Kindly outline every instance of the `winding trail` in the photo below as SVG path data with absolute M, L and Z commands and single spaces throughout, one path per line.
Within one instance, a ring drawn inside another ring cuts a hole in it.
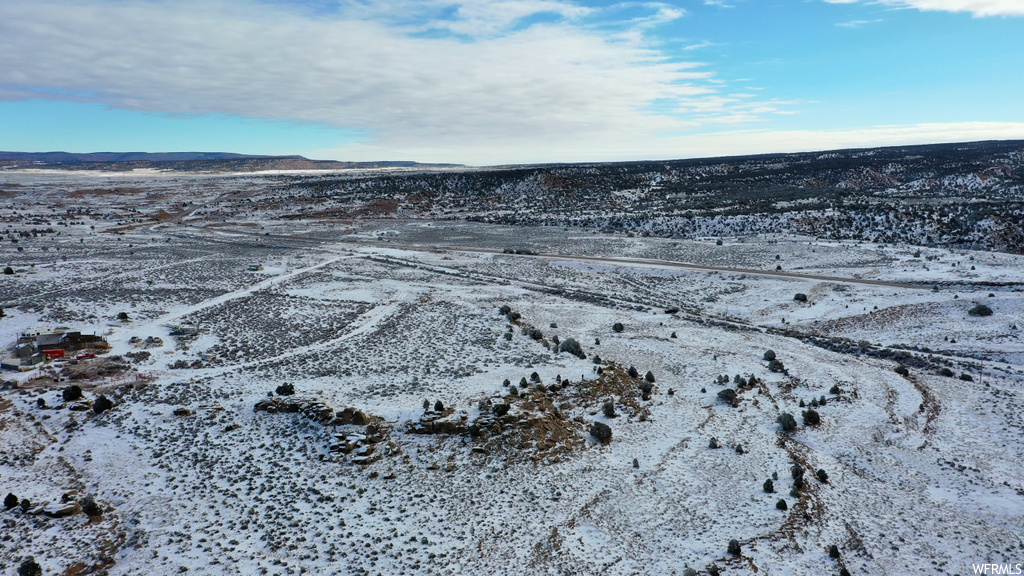
M 145 334 L 166 333 L 165 325 L 185 317 L 196 312 L 219 305 L 232 300 L 247 297 L 256 292 L 330 265 L 342 260 L 357 257 L 352 255 L 340 255 L 310 266 L 270 277 L 264 280 L 238 290 L 225 293 L 190 306 L 184 306 L 174 311 L 165 314 L 144 324 L 128 324 L 115 330 L 109 338 L 113 347 L 112 352 L 120 354 L 130 351 L 125 341 L 118 341 L 119 332 L 125 331 Z M 171 346 L 166 341 L 162 349 Z
M 638 258 L 629 258 L 548 253 L 517 256 L 556 260 L 560 260 L 641 266 L 676 268 L 709 272 L 718 272 L 784 278 L 919 290 L 931 290 L 933 286 L 865 279 L 842 277 L 775 270 L 767 270 L 727 267 L 667 260 Z M 227 232 L 241 236 L 247 236 L 267 240 L 272 239 L 319 245 L 355 244 L 365 246 L 423 252 L 436 252 L 440 249 L 445 251 L 497 255 L 511 255 L 500 249 L 457 246 L 426 246 L 419 244 L 388 242 L 375 242 L 364 238 L 342 239 L 320 239 L 289 235 L 271 234 L 225 228 L 218 228 L 218 232 Z M 193 229 L 206 231 L 203 227 L 189 226 Z

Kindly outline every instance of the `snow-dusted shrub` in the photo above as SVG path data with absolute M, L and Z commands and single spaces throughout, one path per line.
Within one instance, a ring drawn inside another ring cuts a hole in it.
M 609 418 L 612 418 L 616 416 L 614 403 L 612 401 L 608 401 L 603 404 L 602 410 L 604 415 Z
M 602 358 L 601 360 L 600 356 L 595 354 L 593 357 L 593 363 L 596 364 L 601 364 L 602 362 Z
M 581 359 L 585 359 L 585 355 L 580 345 L 575 339 L 570 337 L 565 339 L 559 346 L 559 352 L 567 352 L 576 356 Z
M 807 302 L 808 299 L 805 293 L 796 293 L 794 296 L 794 301 L 803 302 Z
M 41 567 L 34 559 L 34 557 L 29 557 L 18 566 L 18 576 L 42 576 L 43 572 Z
M 737 397 L 735 389 L 727 388 L 717 393 L 717 397 L 724 402 L 731 405 L 735 405 Z
M 295 392 L 294 384 L 289 383 L 285 383 L 276 387 L 275 391 L 278 395 L 282 396 L 286 396 L 293 395 Z
M 619 333 L 623 332 L 624 331 L 624 327 L 622 323 L 616 322 L 613 326 L 612 328 L 614 332 Z
M 536 371 L 531 373 L 530 377 L 531 381 L 540 383 L 541 379 L 538 373 Z
M 17 506 L 19 502 L 18 498 L 12 493 L 9 493 L 6 497 L 4 501 L 4 507 L 7 509 L 11 509 Z
M 101 414 L 106 411 L 113 407 L 113 402 L 108 398 L 104 395 L 100 395 L 95 401 L 93 407 L 93 411 L 97 414 Z
M 802 415 L 804 422 L 805 426 L 816 426 L 820 424 L 820 415 L 812 408 L 808 408 L 807 410 L 803 411 Z
M 828 482 L 829 475 L 822 469 L 820 469 L 816 472 L 816 476 L 818 480 L 824 483 Z
M 492 411 L 496 416 L 500 417 L 506 415 L 510 409 L 510 405 L 506 403 L 496 404 L 492 407 Z
M 501 316 L 506 316 L 512 311 L 510 307 L 506 304 L 507 305 L 503 305 L 499 308 L 499 312 Z
M 82 389 L 77 385 L 72 385 L 67 387 L 62 390 L 62 398 L 66 401 L 74 401 L 82 398 Z
M 909 371 L 906 366 L 900 365 L 896 367 L 894 371 L 898 374 L 904 377 L 909 377 Z
M 434 411 L 437 412 L 443 412 L 444 410 L 444 406 L 442 402 L 443 401 L 437 400 L 434 405 Z
M 741 555 L 741 548 L 739 543 L 735 538 L 729 541 L 727 550 L 729 554 L 737 556 Z
M 783 431 L 788 432 L 795 430 L 797 427 L 797 423 L 793 415 L 787 412 L 784 412 L 778 416 L 777 421 L 780 425 Z
M 603 444 L 608 443 L 612 436 L 611 428 L 606 424 L 599 422 L 594 422 L 590 428 L 590 434 Z
M 83 512 L 88 516 L 102 516 L 103 512 L 102 508 L 96 503 L 94 498 L 91 494 L 85 496 L 80 502 Z
M 716 437 L 711 437 L 709 441 L 709 445 L 708 445 L 710 449 L 718 449 L 720 446 L 718 441 Z
M 772 480 L 771 479 L 767 479 L 763 484 L 763 488 L 764 492 L 769 493 L 773 493 L 775 492 L 774 488 L 774 484 Z
M 985 316 L 990 316 L 994 313 L 991 308 L 983 304 L 977 304 L 968 311 L 968 314 L 972 316 L 984 317 Z
M 648 381 L 644 381 L 641 385 L 642 396 L 644 400 L 649 400 L 653 389 L 653 384 Z
M 654 376 L 652 371 L 648 371 L 645 375 L 645 380 L 652 383 L 655 382 L 655 376 Z
M 829 393 L 834 395 L 838 395 L 842 392 L 838 385 L 833 385 L 830 389 Z
M 776 504 L 776 508 L 779 510 L 784 511 L 788 510 L 788 506 L 786 501 L 783 499 L 779 499 Z
M 840 556 L 840 552 L 838 548 L 835 544 L 829 546 L 828 552 L 830 557 L 837 560 Z
M 953 377 L 954 375 L 953 371 L 951 369 L 944 367 L 938 372 L 942 376 L 949 377 Z
M 635 367 L 631 366 L 630 367 L 628 371 L 629 376 L 635 378 L 639 377 L 639 374 Z
M 769 361 L 774 360 L 776 357 L 776 353 L 772 350 L 770 349 L 765 352 L 763 356 L 764 360 Z

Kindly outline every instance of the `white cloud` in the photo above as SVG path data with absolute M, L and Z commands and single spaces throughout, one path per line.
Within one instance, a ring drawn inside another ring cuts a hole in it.
M 569 19 L 577 19 L 591 13 L 591 9 L 565 2 L 548 0 L 462 0 L 457 6 L 452 19 L 432 21 L 429 26 L 446 29 L 455 33 L 476 36 L 499 33 L 520 22 L 525 18 L 540 14 L 547 14 Z
M 927 11 L 968 12 L 976 17 L 999 16 L 1024 16 L 1024 1 L 1020 0 L 871 0 L 870 3 L 878 3 Z M 837 4 L 848 4 L 855 3 L 862 0 L 824 0 L 827 2 Z
M 719 46 L 719 43 L 714 43 L 710 41 L 705 40 L 692 44 L 686 45 L 682 48 L 687 51 L 698 50 L 705 48 Z
M 709 124 L 756 120 L 783 106 L 720 94 L 710 72 L 697 64 L 674 62 L 646 43 L 638 28 L 681 15 L 658 4 L 645 4 L 653 14 L 626 33 L 576 23 L 588 10 L 557 0 L 462 0 L 445 19 L 436 14 L 451 2 L 431 1 L 388 4 L 389 9 L 369 12 L 366 3 L 344 4 L 337 14 L 315 15 L 267 5 L 233 2 L 207 3 L 155 1 L 0 2 L 0 98 L 48 97 L 100 102 L 114 107 L 177 114 L 225 113 L 247 117 L 319 123 L 364 131 L 371 144 L 409 158 L 402 150 L 477 150 L 452 160 L 474 161 L 485 146 L 503 150 L 511 162 L 535 151 L 561 150 L 605 140 L 640 140 L 667 132 Z M 516 24 L 535 14 L 554 14 L 557 21 L 526 26 Z M 685 117 L 651 111 L 655 104 Z M 459 36 L 428 34 L 441 28 Z
M 875 19 L 871 20 L 854 20 L 835 24 L 839 27 L 854 28 L 858 28 L 865 25 L 875 23 L 882 22 L 882 19 Z

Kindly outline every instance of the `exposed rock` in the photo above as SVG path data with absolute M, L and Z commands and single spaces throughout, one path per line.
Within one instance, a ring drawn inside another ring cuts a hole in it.
M 334 420 L 331 424 L 336 426 L 339 425 L 366 425 L 369 419 L 366 414 L 360 410 L 349 406 L 337 414 Z
M 52 518 L 62 518 L 78 514 L 83 510 L 77 501 L 71 501 L 69 502 L 46 504 L 43 509 L 43 514 Z
M 320 401 L 310 401 L 302 404 L 300 410 L 301 414 L 305 417 L 321 424 L 326 424 L 332 421 L 334 415 L 334 411 L 331 407 Z

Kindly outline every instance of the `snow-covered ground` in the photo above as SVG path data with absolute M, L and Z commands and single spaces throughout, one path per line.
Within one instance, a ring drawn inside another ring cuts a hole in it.
M 973 563 L 1024 563 L 1023 349 L 1017 327 L 1024 325 L 1024 258 L 1012 255 L 776 237 L 690 241 L 440 222 L 337 227 L 305 222 L 258 223 L 258 231 L 125 223 L 83 216 L 80 223 L 0 249 L 17 274 L 0 276 L 0 339 L 6 347 L 29 328 L 62 326 L 105 336 L 112 349 L 95 359 L 2 376 L 18 388 L 0 391 L 0 492 L 37 504 L 93 494 L 105 511 L 100 519 L 1 511 L 0 572 L 11 575 L 28 555 L 53 574 L 105 569 L 112 574 L 682 574 L 716 565 L 726 574 L 969 574 Z M 361 410 L 371 425 L 323 424 L 305 414 L 253 411 L 285 382 L 296 389 L 286 400 Z M 835 278 L 816 280 L 574 259 L 573 255 L 673 260 L 708 266 L 801 272 Z M 381 438 L 368 465 L 335 449 L 338 434 Z M 61 391 L 74 382 L 89 401 L 106 394 L 116 405 L 104 413 L 71 410 Z M 115 355 L 130 366 L 91 380 L 53 381 Z M 461 252 L 458 248 L 531 247 L 563 258 Z M 825 397 L 818 426 L 805 426 L 800 404 Z M 587 358 L 552 351 L 554 337 L 578 340 Z M 612 439 L 603 445 L 588 432 L 595 421 L 611 426 Z M 798 428 L 784 433 L 776 420 L 784 412 L 794 415 Z M 919 288 L 851 283 L 847 279 L 920 284 Z M 640 392 L 647 370 L 656 378 L 649 401 Z M 803 488 L 792 493 L 794 464 L 803 468 Z M 770 371 L 765 351 L 772 350 L 786 371 Z M 738 390 L 734 407 L 717 396 L 727 387 Z M 995 312 L 985 317 L 967 315 L 980 302 Z M 522 316 L 512 321 L 498 311 L 504 304 Z M 733 538 L 741 545 L 739 556 L 726 551 Z M 483 416 L 508 403 L 506 416 Z M 18 209 L 46 213 L 43 204 Z M 172 336 L 183 325 L 197 332 Z M 609 400 L 617 416 L 603 414 Z

